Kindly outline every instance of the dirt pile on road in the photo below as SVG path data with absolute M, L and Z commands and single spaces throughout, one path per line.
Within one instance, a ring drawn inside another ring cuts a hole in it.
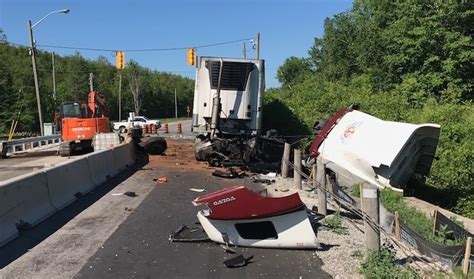
M 167 168 L 179 168 L 183 170 L 191 169 L 194 170 L 204 170 L 211 171 L 206 162 L 200 162 L 196 161 L 194 153 L 193 146 L 192 142 L 179 140 L 181 141 L 167 139 L 167 148 L 164 154 L 160 155 L 149 155 L 149 161 L 150 165 L 158 167 Z

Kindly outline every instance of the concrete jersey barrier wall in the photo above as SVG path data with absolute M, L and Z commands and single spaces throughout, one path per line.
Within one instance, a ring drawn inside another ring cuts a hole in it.
M 115 168 L 120 171 L 124 170 L 127 166 L 129 166 L 134 163 L 134 159 L 133 146 L 132 144 L 126 144 L 115 147 L 113 150 L 114 156 Z
M 80 158 L 60 164 L 53 168 L 46 171 L 51 202 L 56 207 L 58 211 L 67 206 L 76 200 L 76 194 L 79 193 L 83 195 L 86 194 L 97 185 L 92 182 L 88 161 L 86 158 Z
M 27 227 L 36 225 L 56 212 L 56 210 L 50 202 L 48 186 L 46 175 L 43 171 L 31 173 L 15 178 L 4 181 L 0 185 L 0 197 L 1 201 L 0 206 L 0 245 L 4 245 L 18 235 L 17 227 Z
M 92 153 L 87 156 L 65 162 L 44 171 L 38 171 L 0 182 L 0 247 L 17 237 L 19 233 L 18 229 L 34 226 L 76 200 L 76 193 L 86 194 L 93 189 L 106 181 L 108 177 L 114 176 L 135 162 L 135 155 L 132 143 L 118 145 L 113 149 Z
M 113 150 L 105 150 L 103 151 L 95 152 L 91 154 L 87 155 L 88 167 L 89 167 L 90 175 L 92 182 L 97 186 L 102 184 L 107 181 L 107 178 L 115 176 L 119 171 L 114 169 L 113 154 Z

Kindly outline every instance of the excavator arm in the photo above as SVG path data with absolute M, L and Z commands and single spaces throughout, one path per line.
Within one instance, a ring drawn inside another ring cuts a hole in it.
M 98 92 L 94 91 L 90 91 L 88 95 L 88 116 L 89 118 L 102 117 L 107 117 L 108 115 L 108 110 L 106 105 L 105 96 L 102 94 Z

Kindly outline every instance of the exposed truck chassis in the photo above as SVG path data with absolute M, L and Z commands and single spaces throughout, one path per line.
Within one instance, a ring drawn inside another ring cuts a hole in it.
M 284 146 L 284 141 L 276 136 L 276 132 L 269 133 L 265 136 L 255 136 L 223 134 L 211 140 L 208 136 L 200 135 L 195 139 L 195 156 L 198 161 L 207 161 L 211 166 L 220 167 L 226 167 L 235 166 L 246 167 L 252 170 L 259 171 L 273 171 L 279 168 Z

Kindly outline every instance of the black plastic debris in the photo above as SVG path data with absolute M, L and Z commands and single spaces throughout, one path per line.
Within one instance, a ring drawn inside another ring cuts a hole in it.
M 236 172 L 232 170 L 224 171 L 219 170 L 215 170 L 212 174 L 214 176 L 224 178 L 231 179 L 239 177 L 239 174 Z
M 252 177 L 251 176 L 251 181 L 255 183 L 260 183 L 270 185 L 270 184 L 275 183 L 275 181 L 273 178 L 272 180 L 258 177 L 256 176 Z
M 253 258 L 255 256 L 251 256 L 247 258 L 240 254 L 241 255 L 239 255 L 235 257 L 224 261 L 223 264 L 228 268 L 234 268 L 243 267 L 247 265 Z
M 131 191 L 128 191 L 122 194 L 130 197 L 135 197 L 138 195 L 136 193 Z

